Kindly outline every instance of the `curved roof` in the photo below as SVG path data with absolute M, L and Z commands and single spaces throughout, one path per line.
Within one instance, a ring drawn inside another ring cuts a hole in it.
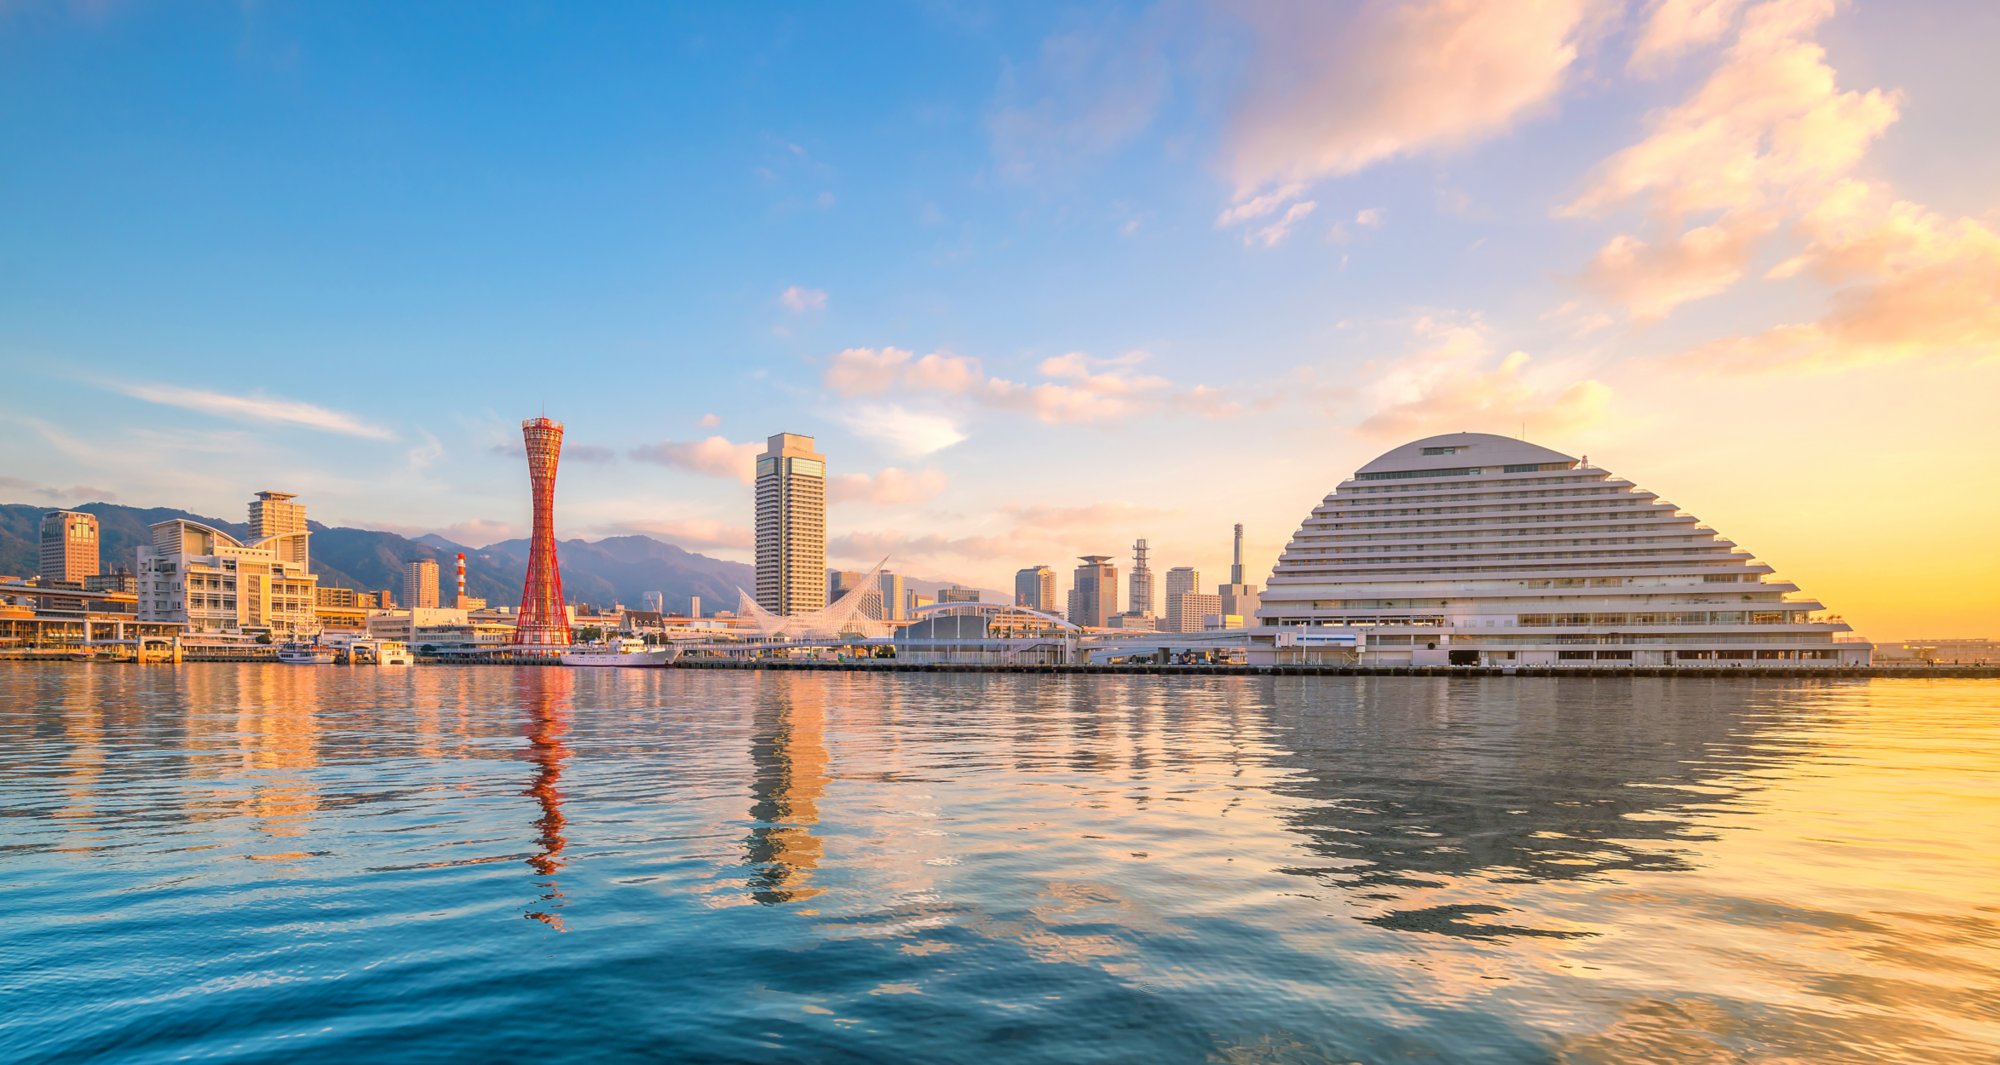
M 1483 433 L 1456 433 L 1430 437 L 1410 442 L 1384 453 L 1359 469 L 1356 474 L 1410 471 L 1443 468 L 1519 464 L 1533 464 L 1578 461 L 1573 457 L 1518 439 Z M 1452 452 L 1435 453 L 1444 448 L 1460 449 Z

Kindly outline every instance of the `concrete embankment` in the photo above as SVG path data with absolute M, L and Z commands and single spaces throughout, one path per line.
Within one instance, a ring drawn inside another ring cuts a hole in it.
M 683 658 L 672 668 L 703 669 L 933 673 L 1061 674 L 1176 676 L 1325 676 L 1528 677 L 1712 677 L 1864 679 L 1873 678 L 1954 679 L 2000 679 L 2000 666 L 1727 668 L 1707 667 L 1522 667 L 1377 667 L 1298 665 L 1251 666 L 1243 665 L 1001 665 L 946 663 L 912 663 L 889 660 L 836 662 L 772 659 L 713 659 Z

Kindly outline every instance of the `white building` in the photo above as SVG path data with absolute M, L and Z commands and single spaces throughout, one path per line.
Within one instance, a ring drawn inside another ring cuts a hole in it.
M 1164 623 L 1164 631 L 1176 633 L 1188 633 L 1204 631 L 1205 617 L 1224 614 L 1220 595 L 1188 591 L 1168 594 Z
M 302 505 L 293 504 L 299 517 L 291 530 L 243 543 L 229 534 L 189 519 L 175 519 L 151 525 L 152 541 L 138 549 L 138 615 L 140 620 L 177 623 L 193 636 L 253 637 L 264 634 L 280 641 L 317 632 L 317 577 L 307 570 L 309 532 L 305 526 Z M 260 527 L 259 503 L 251 503 L 252 529 Z
M 1346 662 L 1368 665 L 1735 666 L 1866 665 L 1871 651 L 1865 642 L 1835 640 L 1850 629 L 1746 552 L 1651 492 L 1564 454 L 1518 440 L 1486 434 L 1453 434 L 1411 442 L 1368 463 L 1314 508 L 1283 553 L 1262 597 L 1250 654 L 1251 663 Z
M 403 605 L 409 608 L 422 609 L 435 609 L 440 607 L 439 590 L 439 568 L 435 559 L 423 558 L 407 560 L 404 566 L 403 587 Z
M 767 451 L 756 459 L 756 604 L 778 616 L 815 613 L 828 606 L 826 558 L 826 481 L 824 456 L 814 451 L 813 437 L 779 433 L 768 438 Z

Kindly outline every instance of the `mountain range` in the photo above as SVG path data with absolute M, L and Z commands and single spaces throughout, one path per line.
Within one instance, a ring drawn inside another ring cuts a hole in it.
M 571 602 L 603 607 L 619 601 L 630 607 L 643 607 L 646 592 L 661 592 L 670 611 L 686 610 L 691 596 L 700 596 L 705 614 L 737 607 L 738 589 L 754 589 L 755 575 L 752 565 L 709 557 L 645 535 L 626 535 L 591 541 L 576 539 L 559 542 L 558 555 L 565 598 Z M 309 521 L 311 566 L 323 585 L 369 590 L 388 588 L 401 600 L 404 562 L 427 557 L 438 562 L 441 602 L 452 598 L 456 553 L 467 555 L 467 593 L 500 606 L 518 602 L 525 578 L 529 541 L 517 538 L 474 549 L 430 533 L 412 539 L 392 532 L 329 526 Z M 169 508 L 138 508 L 106 503 L 93 503 L 71 508 L 98 517 L 101 567 L 107 571 L 135 569 L 137 548 L 150 540 L 151 524 L 182 517 L 209 525 L 240 539 L 248 535 L 247 525 Z M 40 519 L 51 507 L 0 503 L 0 574 L 27 576 L 38 571 Z M 906 578 L 905 586 L 927 595 L 949 582 Z

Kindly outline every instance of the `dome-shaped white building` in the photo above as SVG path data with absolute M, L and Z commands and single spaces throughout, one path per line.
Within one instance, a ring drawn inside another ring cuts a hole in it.
M 1423 439 L 1393 449 L 1364 466 L 1313 509 L 1280 557 L 1258 609 L 1251 663 L 1323 662 L 1383 665 L 1800 667 L 1868 664 L 1869 644 L 1835 639 L 1850 626 L 1820 617 L 1821 603 L 1795 596 L 1798 587 L 1772 577 L 1772 569 L 1657 495 L 1569 456 L 1524 441 L 1486 434 L 1461 433 Z

